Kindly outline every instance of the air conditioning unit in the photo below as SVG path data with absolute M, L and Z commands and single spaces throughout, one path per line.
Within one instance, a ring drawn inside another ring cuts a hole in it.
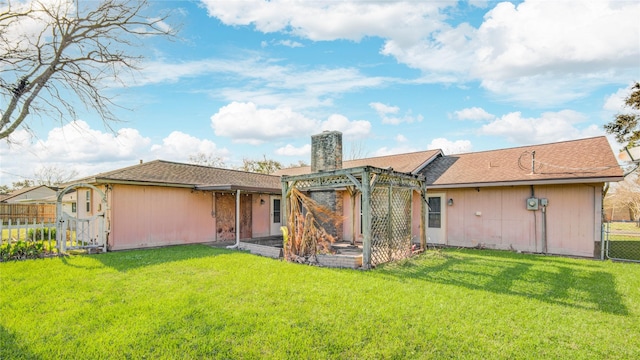
M 530 197 L 532 198 L 528 198 L 526 201 L 527 210 L 538 210 L 539 204 L 538 199 L 534 197 Z

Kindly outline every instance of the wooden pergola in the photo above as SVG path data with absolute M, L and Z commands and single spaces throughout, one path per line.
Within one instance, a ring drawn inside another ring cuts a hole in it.
M 356 196 L 361 195 L 363 250 L 363 267 L 368 269 L 378 264 L 403 258 L 411 255 L 412 205 L 414 191 L 421 195 L 420 232 L 420 244 L 423 249 L 426 244 L 425 219 L 427 206 L 424 200 L 426 192 L 425 180 L 423 176 L 397 172 L 391 170 L 366 166 L 294 176 L 283 176 L 281 181 L 284 200 L 282 211 L 285 219 L 289 219 L 288 201 L 293 188 L 306 192 L 334 190 L 347 191 L 351 197 L 351 215 L 353 238 L 355 242 L 356 228 Z M 293 224 L 287 224 L 288 228 Z

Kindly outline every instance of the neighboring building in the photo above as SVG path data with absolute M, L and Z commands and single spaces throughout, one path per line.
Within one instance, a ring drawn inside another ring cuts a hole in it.
M 43 199 L 56 195 L 57 188 L 44 185 L 37 185 L 39 186 L 27 187 L 16 190 L 12 192 L 7 196 L 3 198 L 2 202 L 9 203 L 15 203 L 36 202 Z
M 268 175 L 157 160 L 125 168 L 107 172 L 76 181 L 78 219 L 104 214 L 108 245 L 108 249 L 113 250 L 152 247 L 168 245 L 213 242 L 227 243 L 235 241 L 237 236 L 242 239 L 280 235 L 280 197 L 281 189 L 279 177 Z M 106 203 L 102 203 L 101 192 L 105 194 Z M 91 184 L 98 190 L 82 185 Z
M 425 221 L 426 225 L 427 243 L 463 247 L 481 247 L 531 252 L 593 257 L 598 256 L 601 236 L 603 190 L 605 183 L 623 180 L 622 172 L 605 137 L 586 139 L 498 150 L 446 156 L 439 150 L 435 150 L 342 162 L 342 169 L 365 165 L 425 176 L 426 197 L 429 207 Z M 359 198 L 354 199 L 344 192 L 337 192 L 342 200 L 337 208 L 343 209 L 345 217 L 354 220 L 345 222 L 342 233 L 344 240 L 357 241 L 361 235 L 360 207 Z M 412 237 L 419 240 L 420 230 L 420 195 L 416 191 L 413 196 Z M 277 175 L 300 175 L 312 172 L 310 166 L 280 170 Z
M 30 222 L 54 222 L 56 217 L 55 204 L 55 197 L 57 189 L 56 188 L 43 185 L 28 187 L 16 190 L 6 195 L 0 203 L 0 219 L 3 223 Z

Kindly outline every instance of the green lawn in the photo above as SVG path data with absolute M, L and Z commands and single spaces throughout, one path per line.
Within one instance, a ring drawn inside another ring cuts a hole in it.
M 485 250 L 448 250 L 429 252 L 410 260 L 369 271 L 327 269 L 287 263 L 239 252 L 196 245 L 71 257 L 0 263 L 0 359 L 118 359 L 269 358 L 354 359 L 485 358 L 640 359 L 640 265 L 520 254 Z

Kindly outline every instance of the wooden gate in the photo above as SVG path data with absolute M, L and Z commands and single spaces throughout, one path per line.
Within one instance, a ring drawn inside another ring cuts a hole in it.
M 107 208 L 106 196 L 101 190 L 94 186 L 89 184 L 82 183 L 69 186 L 64 189 L 58 194 L 56 206 L 57 230 L 56 234 L 57 246 L 60 253 L 64 253 L 69 250 L 78 249 L 92 249 L 101 250 L 106 252 L 107 248 L 105 221 L 105 212 Z M 92 188 L 101 198 L 103 211 L 88 218 L 80 218 L 69 216 L 62 211 L 62 197 L 68 192 L 79 188 Z

